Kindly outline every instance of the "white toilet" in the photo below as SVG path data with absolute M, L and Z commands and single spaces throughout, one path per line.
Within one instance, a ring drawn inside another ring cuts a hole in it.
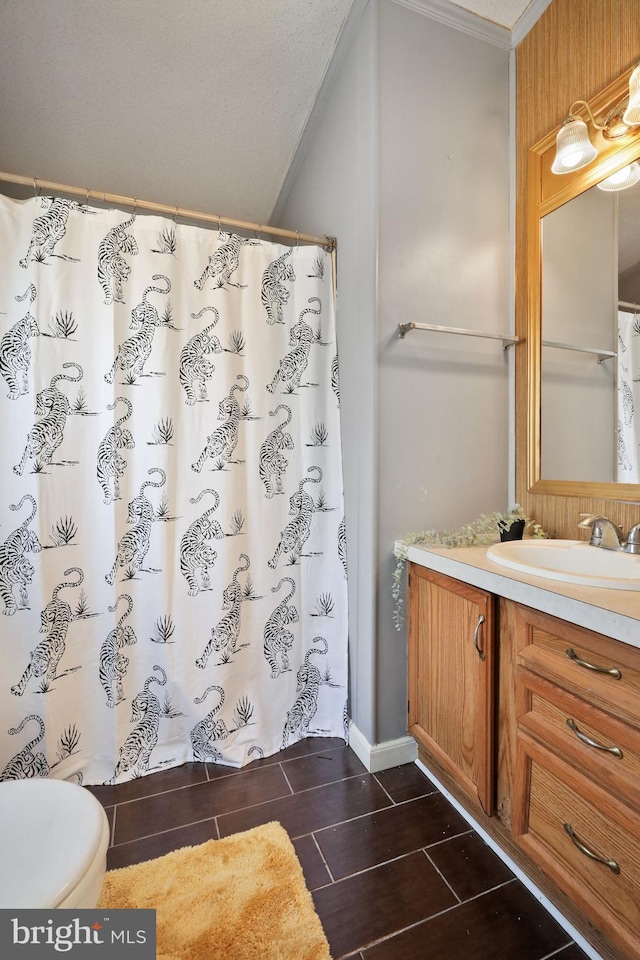
M 0 908 L 93 908 L 98 902 L 106 869 L 106 854 L 109 843 L 109 823 L 103 807 L 91 793 L 80 786 L 59 780 L 34 778 L 0 783 Z

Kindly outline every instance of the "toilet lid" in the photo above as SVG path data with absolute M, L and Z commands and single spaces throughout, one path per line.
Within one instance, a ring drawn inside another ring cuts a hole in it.
M 0 783 L 0 908 L 53 908 L 73 889 L 92 864 L 102 845 L 106 815 L 101 805 L 91 793 L 82 787 L 59 780 L 38 778 Z

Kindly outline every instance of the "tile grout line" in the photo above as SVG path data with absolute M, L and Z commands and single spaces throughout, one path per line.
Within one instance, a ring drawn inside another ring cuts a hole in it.
M 103 806 L 116 805 L 121 806 L 143 800 L 148 800 L 163 796 L 170 793 L 175 793 L 208 783 L 212 783 L 230 778 L 233 774 L 226 775 L 218 778 L 209 779 L 207 771 L 207 778 L 194 783 L 190 783 L 146 794 L 136 797 L 132 797 L 126 800 L 117 800 L 110 803 L 105 801 L 98 800 Z M 115 789 L 132 782 L 136 779 L 146 779 L 144 778 L 135 778 L 122 784 L 118 784 L 114 785 Z
M 564 945 L 558 950 L 550 954 L 546 954 L 539 960 L 554 960 L 554 958 L 561 957 L 562 953 L 570 946 L 575 942 L 570 939 L 568 943 Z
M 294 791 L 283 767 L 283 763 L 277 763 L 280 768 L 281 772 L 290 791 L 290 795 L 294 795 L 296 791 Z
M 457 903 L 433 914 L 399 929 L 389 934 L 360 947 L 356 947 L 356 950 L 363 951 L 367 950 L 374 946 L 391 940 L 396 937 L 436 918 L 449 913 L 484 895 L 484 891 L 483 893 L 462 902 Z M 509 883 L 513 883 L 515 879 L 498 886 L 505 886 Z M 565 944 L 562 949 L 568 945 Z
M 452 834 L 449 836 L 425 846 L 424 849 L 430 849 L 444 845 L 446 843 L 464 836 L 473 835 L 474 831 L 471 829 L 464 829 L 457 833 Z
M 375 781 L 387 795 L 394 806 L 398 804 L 378 778 L 374 773 L 373 778 Z
M 331 880 L 331 883 L 336 883 L 335 878 L 332 871 L 329 866 L 324 856 L 322 849 L 321 849 L 314 832 L 313 831 L 310 835 L 318 851 Z M 324 886 L 328 886 L 326 883 Z
M 191 827 L 207 822 L 213 821 L 219 834 L 219 828 L 217 822 L 217 816 L 214 816 L 171 827 L 151 834 L 147 834 L 143 836 L 134 838 L 113 845 L 110 849 L 115 850 L 126 847 L 135 843 L 160 837 L 172 832 Z M 217 839 L 223 839 L 219 835 Z
M 431 858 L 428 853 L 427 848 L 423 848 L 422 851 L 426 857 L 428 861 L 432 866 L 449 889 L 459 903 L 462 903 L 462 899 L 458 895 L 449 882 Z
M 396 803 L 392 801 L 392 805 L 369 811 L 333 824 L 329 824 L 322 827 L 315 828 L 311 833 L 321 833 L 327 830 L 333 830 L 344 825 L 354 823 L 358 820 L 384 813 L 396 807 L 401 807 L 418 801 L 425 798 L 421 796 Z M 474 833 L 472 828 L 462 830 L 458 833 L 454 833 L 444 839 L 435 841 L 425 846 L 418 846 L 391 859 L 396 860 L 412 853 L 418 852 L 423 849 L 430 849 L 465 835 Z M 382 861 L 378 864 L 374 864 L 367 868 L 363 868 L 362 872 L 367 869 L 372 869 L 386 862 L 392 862 L 390 861 Z M 424 796 L 431 796 L 430 793 Z
M 570 946 L 576 942 L 570 939 L 568 943 L 563 946 L 557 950 L 539 959 L 542 960 L 552 960 L 557 957 L 561 957 L 562 952 L 566 950 Z
M 374 870 L 379 869 L 388 865 L 399 861 L 419 853 L 425 853 L 423 848 L 417 847 L 416 849 L 399 854 L 388 859 L 362 868 L 345 875 L 334 880 L 334 884 L 343 883 L 354 878 L 359 877 Z M 332 885 L 329 883 L 315 889 L 325 889 Z

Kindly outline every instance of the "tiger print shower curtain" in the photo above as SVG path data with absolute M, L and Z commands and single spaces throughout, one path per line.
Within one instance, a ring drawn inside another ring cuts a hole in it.
M 331 256 L 321 247 L 285 245 L 56 197 L 16 201 L 0 196 L 0 418 L 3 455 L 0 466 L 0 781 L 44 775 L 92 784 L 121 782 L 193 760 L 239 767 L 312 735 L 346 737 L 347 603 L 337 355 Z

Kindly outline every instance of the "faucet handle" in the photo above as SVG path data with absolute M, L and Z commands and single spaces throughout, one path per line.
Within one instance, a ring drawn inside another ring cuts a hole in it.
M 625 542 L 622 548 L 624 552 L 635 554 L 640 554 L 640 522 L 630 529 Z
M 591 540 L 602 537 L 602 529 L 600 523 L 602 518 L 596 515 L 587 513 L 579 513 L 580 518 L 577 524 L 578 527 L 582 529 L 586 529 L 591 531 Z
M 604 516 L 587 514 L 580 514 L 581 518 L 577 525 L 581 528 L 591 529 L 590 545 L 615 550 L 621 550 L 625 541 L 624 534 L 615 522 Z
M 596 515 L 589 513 L 579 513 L 579 520 L 577 524 L 578 527 L 583 528 L 590 529 L 595 521 L 599 519 Z

